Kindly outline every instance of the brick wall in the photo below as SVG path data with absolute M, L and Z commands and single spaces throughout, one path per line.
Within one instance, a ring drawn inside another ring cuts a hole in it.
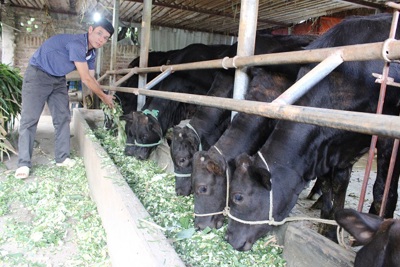
M 140 53 L 140 49 L 138 46 L 123 44 L 118 44 L 117 47 L 117 52 L 116 69 L 122 69 L 127 68 L 129 64 L 134 58 L 138 57 Z M 102 65 L 102 74 L 107 70 L 111 69 L 110 68 L 111 49 L 111 45 L 112 44 L 108 43 L 107 44 L 103 46 L 103 50 Z
M 74 34 L 79 33 L 85 33 L 90 25 L 82 21 L 81 15 L 73 15 L 53 13 L 48 13 L 44 11 L 31 9 L 19 8 L 6 8 L 5 12 L 2 12 L 3 20 L 5 16 L 13 19 L 7 20 L 10 25 L 20 31 L 14 31 L 15 37 L 15 47 L 14 66 L 20 69 L 23 74 L 28 64 L 30 58 L 40 45 L 48 38 L 55 34 L 68 33 Z M 130 45 L 118 45 L 117 50 L 117 60 L 116 69 L 126 68 L 133 59 L 139 55 L 139 50 L 136 46 Z M 109 69 L 110 55 L 110 42 L 104 46 L 103 52 L 102 69 L 102 74 Z

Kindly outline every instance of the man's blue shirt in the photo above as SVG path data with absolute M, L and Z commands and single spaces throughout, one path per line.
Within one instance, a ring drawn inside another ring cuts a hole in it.
M 30 60 L 30 64 L 37 67 L 47 73 L 54 76 L 64 76 L 77 68 L 73 62 L 87 62 L 90 70 L 94 70 L 96 55 L 94 48 L 88 54 L 88 33 L 84 34 L 62 34 L 56 35 L 46 40 L 33 55 Z

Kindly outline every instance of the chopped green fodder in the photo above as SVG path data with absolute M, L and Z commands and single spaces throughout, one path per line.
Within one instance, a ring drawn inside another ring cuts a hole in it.
M 256 266 L 285 266 L 286 262 L 282 257 L 282 248 L 278 246 L 273 236 L 268 236 L 258 240 L 250 251 L 244 252 L 235 251 L 224 239 L 226 225 L 220 229 L 207 229 L 200 231 L 194 231 L 193 202 L 193 196 L 182 197 L 175 194 L 174 175 L 163 172 L 153 161 L 139 161 L 133 157 L 125 156 L 123 147 L 117 144 L 116 138 L 103 129 L 96 129 L 95 134 L 102 144 L 136 195 L 152 217 L 148 222 L 143 222 L 143 227 L 149 227 L 150 222 L 154 221 L 172 243 L 176 251 L 187 266 L 211 267 L 220 266 L 235 267 Z
M 3 223 L 3 227 L 0 231 L 0 266 L 112 266 L 108 253 L 105 232 L 95 204 L 90 198 L 84 165 L 82 159 L 76 158 L 77 162 L 76 166 L 72 169 L 56 167 L 55 164 L 35 166 L 32 171 L 33 178 L 25 180 L 15 179 L 13 173 L 2 171 L 0 173 L 3 177 L 0 181 L 0 219 Z M 64 253 L 65 261 L 54 265 L 52 255 Z M 71 251 L 61 251 L 72 242 L 75 249 Z

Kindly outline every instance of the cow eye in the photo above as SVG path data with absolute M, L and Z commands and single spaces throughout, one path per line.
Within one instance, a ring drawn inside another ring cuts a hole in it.
M 239 193 L 235 193 L 233 196 L 233 202 L 237 204 L 240 204 L 243 200 L 243 195 Z
M 148 134 L 143 134 L 140 139 L 143 143 L 144 142 L 148 140 Z
M 197 191 L 199 195 L 200 194 L 206 194 L 207 192 L 207 186 L 203 185 L 204 186 L 199 186 Z

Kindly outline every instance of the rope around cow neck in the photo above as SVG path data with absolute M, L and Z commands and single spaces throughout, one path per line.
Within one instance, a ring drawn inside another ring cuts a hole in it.
M 199 135 L 193 126 L 192 126 L 189 122 L 186 126 L 193 131 L 194 131 L 194 132 L 198 139 L 199 143 L 199 148 L 198 146 L 199 151 L 202 151 L 202 146 L 201 139 Z
M 204 214 L 193 213 L 196 216 L 209 216 L 221 214 L 227 216 L 236 221 L 244 224 L 255 225 L 266 224 L 276 226 L 282 225 L 287 222 L 303 220 L 315 221 L 318 222 L 333 225 L 337 225 L 337 222 L 333 220 L 323 219 L 319 218 L 303 217 L 293 216 L 295 217 L 287 217 L 281 221 L 275 221 L 272 215 L 273 211 L 273 191 L 271 185 L 270 197 L 270 201 L 269 216 L 270 220 L 251 221 L 243 220 L 234 216 L 230 213 L 229 200 L 229 175 L 228 168 L 226 168 L 227 189 L 226 198 L 226 206 L 222 211 Z M 259 150 L 258 154 L 263 162 L 266 166 L 268 171 L 270 171 L 268 164 L 263 156 Z M 220 150 L 216 146 L 212 146 L 222 155 L 225 158 Z

